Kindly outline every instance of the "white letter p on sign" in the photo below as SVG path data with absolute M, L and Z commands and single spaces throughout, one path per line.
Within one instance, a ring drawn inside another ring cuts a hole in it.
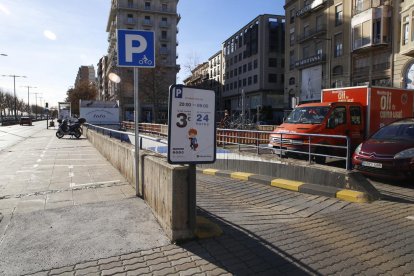
M 126 56 L 125 58 L 127 62 L 132 62 L 133 60 L 133 54 L 135 53 L 139 53 L 137 54 L 144 52 L 147 48 L 147 43 L 146 39 L 142 36 L 140 35 L 126 34 L 125 37 L 125 50 Z M 133 44 L 134 40 L 139 42 L 139 46 L 134 48 Z

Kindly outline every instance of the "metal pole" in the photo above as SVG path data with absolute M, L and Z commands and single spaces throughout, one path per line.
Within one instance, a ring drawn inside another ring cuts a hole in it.
M 138 67 L 134 67 L 134 112 L 135 134 L 135 181 L 136 195 L 139 196 L 139 181 L 140 177 L 139 170 L 139 127 L 138 123 L 139 119 L 139 99 L 138 94 L 139 80 Z
M 14 84 L 14 109 L 15 121 L 17 124 L 17 102 L 16 93 L 15 84 L 15 80 L 16 76 L 14 75 L 13 74 Z

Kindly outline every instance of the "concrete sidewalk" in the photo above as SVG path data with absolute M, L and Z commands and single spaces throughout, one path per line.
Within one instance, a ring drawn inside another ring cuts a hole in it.
M 410 203 L 379 201 L 369 204 L 358 204 L 321 196 L 303 194 L 247 181 L 200 174 L 197 177 L 197 214 L 219 225 L 224 234 L 218 237 L 190 241 L 180 244 L 170 244 L 153 216 L 151 211 L 141 199 L 135 197 L 135 191 L 125 180 L 91 145 L 86 139 L 79 140 L 71 139 L 57 140 L 52 130 L 44 130 L 6 152 L 0 152 L 0 211 L 5 216 L 0 224 L 0 275 L 231 275 L 412 275 L 414 268 L 414 205 Z

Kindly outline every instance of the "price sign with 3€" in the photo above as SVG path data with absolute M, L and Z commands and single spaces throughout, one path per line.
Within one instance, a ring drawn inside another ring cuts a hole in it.
M 168 131 L 168 162 L 171 164 L 191 164 L 214 163 L 216 156 L 216 134 L 215 111 L 215 92 L 211 90 L 207 90 L 187 87 L 182 85 L 171 85 L 169 93 L 169 108 Z

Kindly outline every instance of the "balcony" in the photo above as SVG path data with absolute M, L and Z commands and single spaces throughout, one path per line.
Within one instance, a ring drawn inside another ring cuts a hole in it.
M 322 63 L 322 62 L 326 62 L 326 55 L 324 54 L 319 54 L 317 55 L 316 55 L 299 60 L 295 61 L 295 67 L 298 68 L 302 68 L 311 66 Z
M 172 39 L 168 36 L 160 36 L 159 39 L 161 42 L 168 42 Z
M 127 18 L 124 22 L 125 25 L 135 25 L 137 21 L 133 18 Z
M 153 24 L 152 20 L 147 19 L 143 19 L 145 20 L 142 20 L 142 26 L 152 27 L 153 25 Z
M 159 25 L 160 28 L 169 28 L 170 26 L 170 24 L 169 23 L 165 21 L 161 21 Z
M 296 17 L 302 17 L 302 18 L 307 16 L 313 12 L 314 12 L 324 7 L 327 1 L 328 0 L 314 0 L 311 4 L 307 5 L 301 9 L 296 12 Z
M 304 34 L 300 35 L 299 35 L 297 39 L 299 43 L 303 43 L 309 40 L 314 38 L 315 36 L 318 37 L 326 33 L 327 29 L 327 26 L 325 25 L 321 25 L 314 29 L 307 30 Z
M 111 10 L 115 9 L 122 9 L 131 11 L 146 12 L 154 12 L 171 15 L 177 14 L 176 13 L 167 9 L 168 10 L 163 9 L 162 7 L 148 6 L 133 4 L 132 5 L 127 3 L 119 3 L 112 6 Z
M 371 39 L 371 37 L 366 37 L 354 40 L 353 43 L 353 52 L 360 52 L 372 50 L 373 48 L 382 47 L 387 47 L 391 45 L 391 42 L 387 36 L 382 37 L 378 35 Z
M 354 16 L 372 8 L 375 8 L 386 5 L 386 6 L 390 5 L 389 0 L 364 0 L 362 1 L 358 1 L 358 4 L 353 6 L 352 9 L 352 16 Z
M 168 48 L 163 47 L 161 48 L 160 49 L 160 54 L 163 55 L 168 55 L 169 53 Z

